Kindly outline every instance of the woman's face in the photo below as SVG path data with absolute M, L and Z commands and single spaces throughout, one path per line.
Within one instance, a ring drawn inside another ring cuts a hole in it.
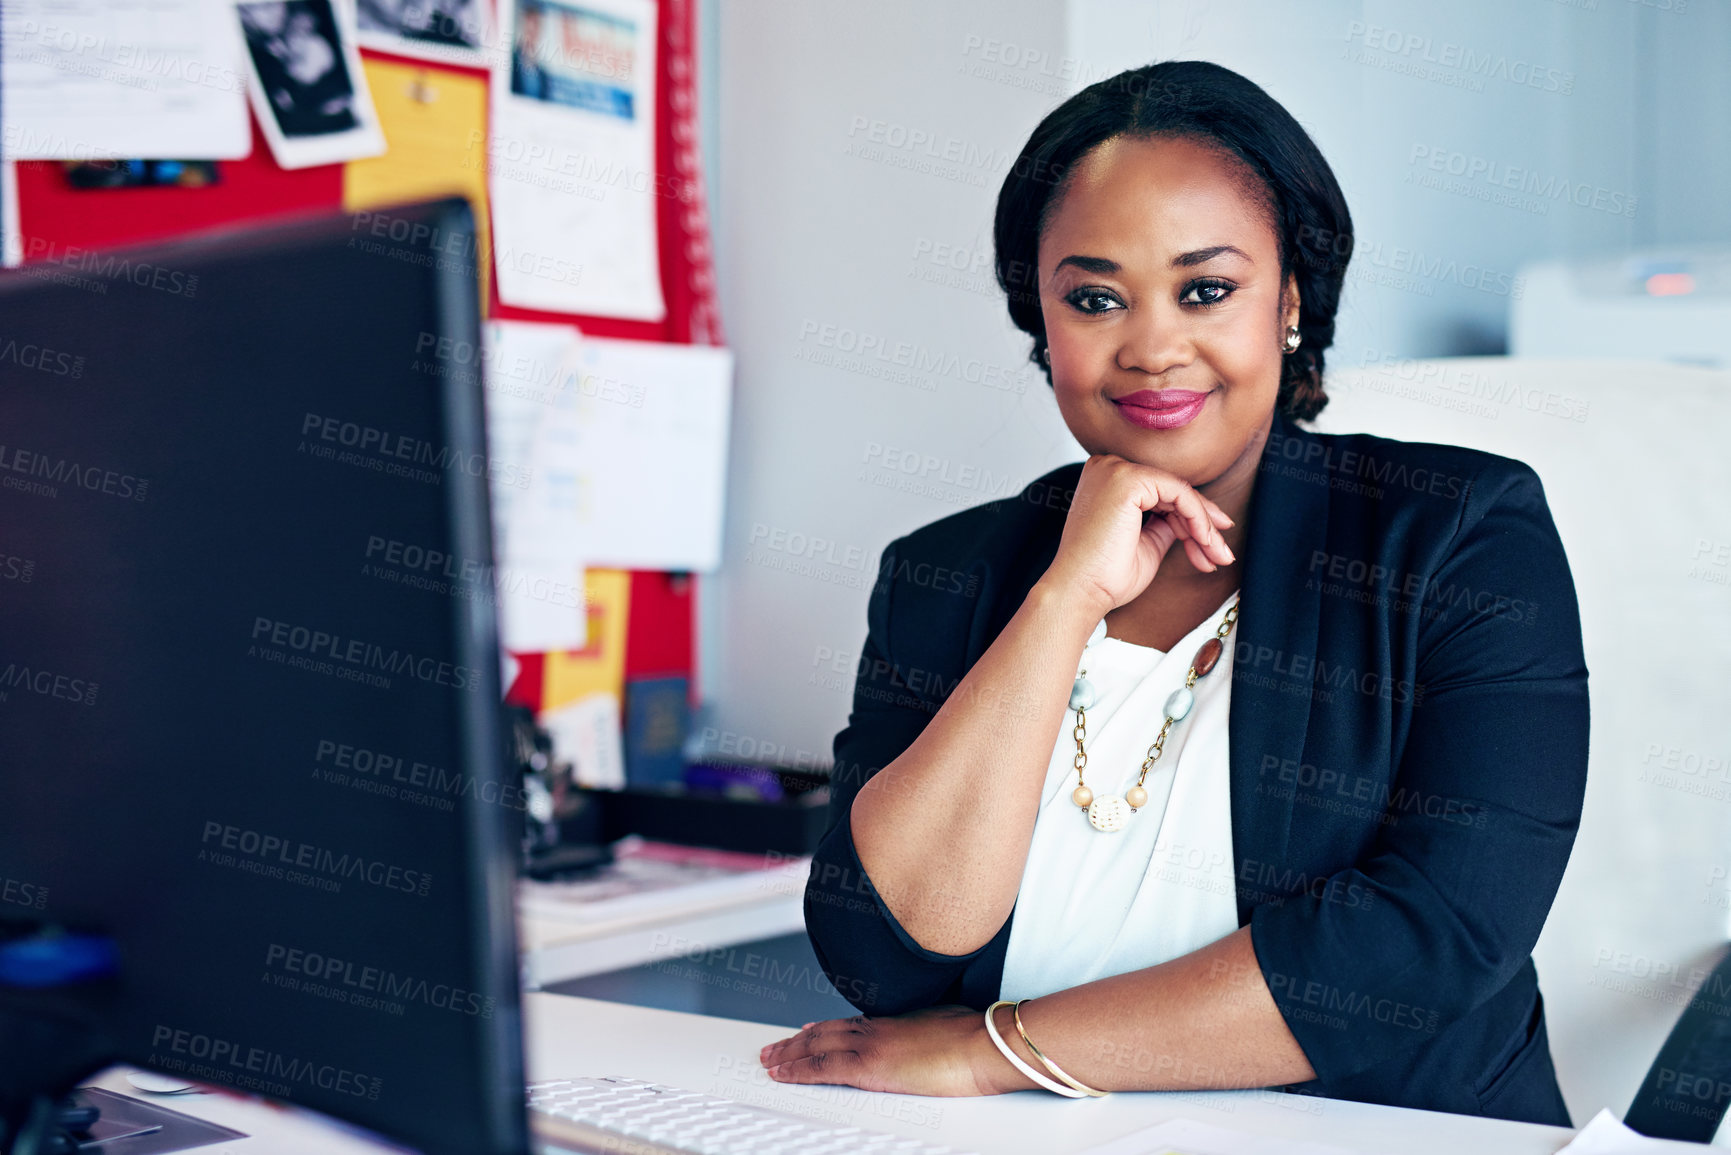
M 1299 317 L 1296 288 L 1281 283 L 1277 234 L 1249 169 L 1231 155 L 1183 137 L 1118 138 L 1103 143 L 1075 165 L 1040 237 L 1038 254 L 1041 301 L 1057 403 L 1072 433 L 1090 454 L 1109 453 L 1165 470 L 1197 486 L 1212 481 L 1265 439 L 1280 379 L 1283 333 Z

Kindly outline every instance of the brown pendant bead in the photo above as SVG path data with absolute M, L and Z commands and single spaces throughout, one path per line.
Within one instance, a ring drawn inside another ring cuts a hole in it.
M 1199 650 L 1193 664 L 1198 677 L 1207 675 L 1216 665 L 1223 652 L 1223 643 L 1217 636 L 1208 639 Z

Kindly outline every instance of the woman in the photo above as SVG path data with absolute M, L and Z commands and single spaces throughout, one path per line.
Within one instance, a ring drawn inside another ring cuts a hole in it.
M 1531 950 L 1559 885 L 1580 816 L 1587 752 L 1587 681 L 1572 579 L 1537 476 L 1521 462 L 1462 448 L 1302 430 L 1323 406 L 1322 368 L 1351 246 L 1351 218 L 1326 162 L 1294 119 L 1249 80 L 1209 63 L 1172 61 L 1124 73 L 1078 93 L 1039 124 L 1000 191 L 995 232 L 999 280 L 1088 462 L 1049 473 L 1018 496 L 953 515 L 892 543 L 883 556 L 849 724 L 836 738 L 831 820 L 807 885 L 807 928 L 837 989 L 866 992 L 859 1018 L 816 1023 L 763 1051 L 772 1078 L 933 1095 L 1269 1086 L 1343 1098 L 1568 1126 L 1550 1059 Z

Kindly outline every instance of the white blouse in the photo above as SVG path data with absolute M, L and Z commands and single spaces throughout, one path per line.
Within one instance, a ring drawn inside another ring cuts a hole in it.
M 1229 636 L 1217 664 L 1195 687 L 1195 703 L 1188 717 L 1175 723 L 1146 782 L 1148 802 L 1115 833 L 1097 831 L 1070 797 L 1076 787 L 1074 711 L 1067 711 L 1049 766 L 1014 914 L 1003 971 L 1000 998 L 1033 998 L 1094 980 L 1152 966 L 1194 951 L 1238 929 L 1231 820 L 1228 724 L 1233 642 Z M 1165 716 L 1165 699 L 1182 684 L 1198 649 L 1215 633 L 1236 591 L 1168 653 L 1105 636 L 1084 650 L 1081 665 L 1099 695 L 1087 712 L 1085 782 L 1096 795 L 1123 795 L 1132 785 Z

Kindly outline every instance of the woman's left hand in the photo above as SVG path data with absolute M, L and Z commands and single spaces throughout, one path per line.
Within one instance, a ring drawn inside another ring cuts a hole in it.
M 850 1085 L 865 1090 L 932 1096 L 980 1096 L 1036 1087 L 1005 1060 L 987 1036 L 981 1012 L 962 1006 L 939 1006 L 896 1016 L 841 1019 L 810 1023 L 797 1034 L 764 1047 L 759 1057 L 772 1079 L 786 1083 Z

